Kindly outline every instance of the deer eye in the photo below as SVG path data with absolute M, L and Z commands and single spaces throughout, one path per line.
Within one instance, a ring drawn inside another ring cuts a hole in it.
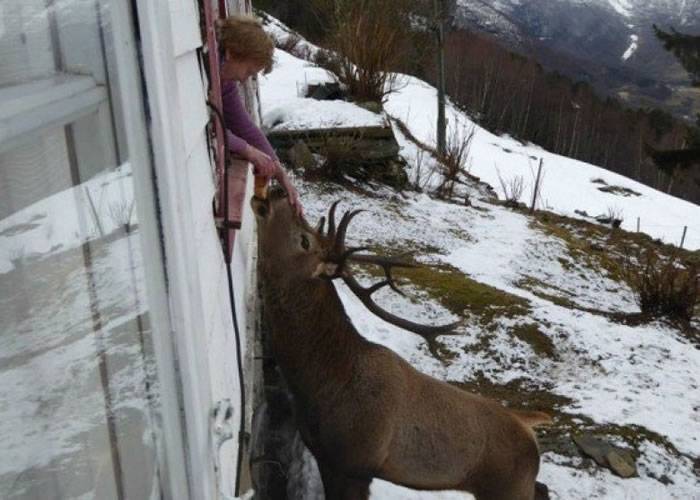
M 310 243 L 308 237 L 304 234 L 302 234 L 301 237 L 301 245 L 303 249 L 308 251 L 310 247 Z

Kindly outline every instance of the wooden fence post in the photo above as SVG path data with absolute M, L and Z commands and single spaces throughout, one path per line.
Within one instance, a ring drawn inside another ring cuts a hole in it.
M 686 236 L 687 230 L 687 226 L 684 226 L 682 237 L 679 248 L 683 249 L 684 241 Z
M 530 209 L 530 214 L 534 213 L 539 185 L 541 176 L 541 172 L 544 159 L 540 158 L 535 184 L 533 192 L 533 196 L 532 203 Z

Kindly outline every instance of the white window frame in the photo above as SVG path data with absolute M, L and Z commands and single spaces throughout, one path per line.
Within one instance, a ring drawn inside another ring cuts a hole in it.
M 107 101 L 107 93 L 104 86 L 98 85 L 92 77 L 65 74 L 0 89 L 0 153 L 16 145 L 16 140 L 28 133 L 34 133 L 49 128 L 53 128 L 73 122 L 98 110 L 99 106 Z
M 60 23 L 58 18 L 68 13 L 57 14 L 57 4 L 46 4 L 48 22 L 47 26 L 56 72 L 48 76 L 0 87 L 0 154 L 11 149 L 24 137 L 33 136 L 45 130 L 73 124 L 84 118 L 93 115 L 97 121 L 93 124 L 80 126 L 72 130 L 70 140 L 80 144 L 76 151 L 79 161 L 84 154 L 86 164 L 95 160 L 94 152 L 104 160 L 106 165 L 114 166 L 118 164 L 116 151 L 119 131 L 114 130 L 109 99 L 108 64 L 104 50 L 104 42 L 99 11 L 104 0 L 94 0 L 95 16 L 95 41 L 100 43 L 100 49 L 95 53 L 87 54 L 77 50 L 75 34 Z M 85 62 L 80 58 L 89 55 Z M 110 3 L 118 4 L 119 0 Z
M 161 246 L 162 230 L 159 218 L 153 169 L 155 168 L 143 106 L 145 98 L 142 93 L 142 74 L 138 62 L 138 52 L 131 29 L 135 14 L 123 1 L 114 1 L 112 7 L 113 35 L 121 88 L 124 119 L 132 164 L 149 168 L 133 168 L 134 193 L 142 235 L 141 240 L 149 306 L 153 329 L 153 341 L 160 386 L 162 426 L 158 442 L 159 461 L 163 475 L 161 485 L 165 497 L 174 500 L 193 498 L 186 461 L 187 443 L 182 415 L 183 411 L 181 372 L 176 351 L 168 297 L 163 250 Z M 147 41 L 142 48 L 143 52 L 149 52 L 149 46 Z M 141 6 L 137 6 L 140 16 Z

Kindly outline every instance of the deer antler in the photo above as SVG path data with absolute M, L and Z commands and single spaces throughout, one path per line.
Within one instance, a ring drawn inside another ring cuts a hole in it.
M 380 289 L 387 286 L 404 297 L 405 295 L 398 287 L 391 272 L 393 268 L 416 268 L 415 264 L 404 262 L 396 258 L 364 254 L 357 255 L 358 252 L 367 251 L 368 247 L 356 247 L 346 248 L 345 239 L 348 227 L 353 218 L 364 210 L 346 211 L 336 229 L 335 220 L 335 212 L 339 202 L 335 201 L 328 212 L 328 232 L 325 237 L 329 244 L 329 259 L 337 266 L 335 274 L 329 278 L 334 279 L 340 277 L 350 289 L 371 312 L 385 321 L 429 339 L 451 331 L 460 324 L 459 322 L 436 326 L 422 325 L 392 314 L 381 307 L 372 299 L 372 295 Z M 381 266 L 385 275 L 385 279 L 368 287 L 364 287 L 356 280 L 347 267 L 347 261 Z
M 371 312 L 385 321 L 399 327 L 427 338 L 433 338 L 439 335 L 448 333 L 455 329 L 461 322 L 457 322 L 443 325 L 434 326 L 419 324 L 393 314 L 380 307 L 372 298 L 372 294 L 387 285 L 395 291 L 404 295 L 396 286 L 390 273 L 390 267 L 416 267 L 406 263 L 396 263 L 387 268 L 384 264 L 380 264 L 385 269 L 386 279 L 369 287 L 364 287 L 346 270 L 341 271 L 341 277 L 344 282 L 350 289 Z M 363 257 L 362 262 L 370 262 L 369 258 L 375 256 L 356 256 Z

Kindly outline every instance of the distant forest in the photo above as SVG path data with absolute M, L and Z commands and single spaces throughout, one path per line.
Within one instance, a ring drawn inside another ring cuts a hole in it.
M 465 109 L 484 128 L 497 133 L 506 133 L 520 140 L 533 142 L 550 151 L 600 166 L 681 198 L 700 204 L 700 164 L 671 174 L 658 168 L 649 156 L 649 150 L 673 150 L 686 148 L 690 137 L 700 136 L 700 115 L 696 126 L 681 121 L 664 111 L 656 109 L 630 109 L 617 99 L 598 95 L 591 86 L 545 70 L 535 60 L 509 51 L 493 39 L 484 35 L 453 29 L 447 32 L 445 40 L 446 60 L 446 90 L 452 101 Z M 435 46 L 432 34 L 428 32 L 412 32 L 407 35 L 403 57 L 397 58 L 395 67 L 389 69 L 414 75 L 434 84 L 436 80 Z M 259 0 L 254 5 L 277 17 L 308 38 L 323 45 L 324 39 L 323 24 L 307 9 L 308 2 Z

